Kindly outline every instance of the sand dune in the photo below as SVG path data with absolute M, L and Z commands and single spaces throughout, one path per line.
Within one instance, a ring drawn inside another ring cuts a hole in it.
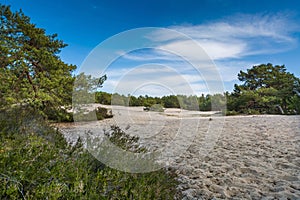
M 141 107 L 131 108 L 113 107 L 114 118 L 96 122 L 80 123 L 76 126 L 68 124 L 60 124 L 59 126 L 69 141 L 73 141 L 86 130 L 100 132 L 115 123 L 128 133 L 140 136 L 142 144 L 149 147 L 152 151 L 159 149 L 168 148 L 168 144 L 179 134 L 179 138 L 174 144 L 183 146 L 188 144 L 188 148 L 179 155 L 175 152 L 167 159 L 162 160 L 175 169 L 181 183 L 178 188 L 183 194 L 185 199 L 211 199 L 215 198 L 226 199 L 300 199 L 300 116 L 277 116 L 273 115 L 249 116 L 238 116 L 226 117 L 218 116 L 213 113 L 207 113 L 184 111 L 177 109 L 167 109 L 164 113 L 144 112 Z M 177 148 L 170 148 L 170 151 L 177 151 Z

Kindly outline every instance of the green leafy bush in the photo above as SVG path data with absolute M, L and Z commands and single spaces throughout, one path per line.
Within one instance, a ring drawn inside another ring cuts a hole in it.
M 33 110 L 26 108 L 17 108 L 7 111 L 0 111 L 0 118 L 0 199 L 172 199 L 178 194 L 175 188 L 177 184 L 174 173 L 165 169 L 154 172 L 141 174 L 132 174 L 119 171 L 109 168 L 97 160 L 88 152 L 83 148 L 80 139 L 75 146 L 68 145 L 61 133 L 48 126 L 41 116 Z M 127 136 L 116 127 L 112 127 L 112 131 L 116 133 L 110 135 L 110 139 L 118 144 L 128 148 L 123 142 L 127 142 L 131 140 L 135 143 L 138 139 Z
M 253 115 L 257 115 L 261 114 L 259 110 L 251 109 L 243 109 L 241 112 L 244 114 Z
M 112 111 L 107 109 L 108 108 L 101 107 L 97 107 L 96 111 L 95 109 L 97 119 L 100 120 L 108 118 L 112 118 L 113 116 Z
M 222 114 L 227 116 L 231 116 L 241 114 L 237 112 L 233 110 L 234 111 L 225 110 L 227 111 L 222 111 Z
M 79 111 L 74 115 L 75 121 L 89 121 L 102 120 L 106 118 L 112 118 L 113 116 L 111 112 L 112 111 L 107 111 L 109 110 L 103 107 L 97 107 L 95 110 L 91 111 L 87 111 L 84 109 Z
M 78 121 L 89 121 L 102 120 L 108 118 L 112 118 L 113 116 L 111 112 L 107 109 L 103 107 L 97 107 L 95 110 L 91 111 L 81 110 L 77 112 L 75 116 L 77 122 Z M 46 112 L 45 111 L 47 120 L 58 122 L 74 122 L 74 116 L 72 112 L 69 112 L 64 109 L 56 110 L 56 111 L 52 109 Z
M 46 109 L 45 112 L 47 120 L 58 122 L 72 122 L 74 121 L 73 116 L 73 114 L 64 109 L 56 109 L 58 110 L 50 109 Z
M 139 142 L 138 144 L 139 138 L 140 137 L 135 136 L 131 136 L 127 134 L 123 131 L 117 126 L 116 125 L 112 125 L 110 131 L 105 131 L 104 134 L 105 135 L 109 138 L 110 142 L 111 142 L 117 146 L 127 151 L 130 151 L 136 153 L 145 152 L 147 151 L 145 147 L 140 147 Z

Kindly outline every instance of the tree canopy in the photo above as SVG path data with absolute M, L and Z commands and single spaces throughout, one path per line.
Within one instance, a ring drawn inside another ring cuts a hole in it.
M 75 78 L 73 90 L 73 94 L 72 98 L 73 104 L 80 104 L 95 103 L 95 94 L 99 88 L 101 88 L 104 82 L 107 78 L 106 74 L 100 77 L 101 78 L 95 77 L 90 76 L 92 75 L 86 75 L 86 74 L 82 72 L 83 73 L 78 74 Z
M 291 105 L 291 101 L 295 98 L 295 91 L 298 91 L 300 87 L 300 80 L 292 74 L 286 71 L 285 65 L 276 65 L 274 67 L 271 63 L 254 66 L 245 72 L 241 70 L 238 75 L 238 79 L 243 82 L 243 84 L 234 86 L 233 99 L 229 107 L 233 110 L 240 111 L 255 110 L 261 113 L 275 113 L 281 110 L 285 113 L 291 112 L 291 110 L 296 109 L 295 106 Z
M 42 110 L 52 107 L 58 107 L 66 104 L 70 104 L 73 84 L 74 79 L 71 72 L 76 69 L 76 65 L 70 65 L 63 62 L 58 55 L 62 48 L 66 47 L 65 43 L 57 38 L 56 34 L 50 35 L 46 35 L 45 29 L 37 28 L 36 25 L 30 22 L 30 18 L 24 15 L 22 11 L 12 12 L 9 6 L 0 5 L 0 93 L 0 103 L 1 107 L 6 107 L 15 104 L 24 104 L 33 106 Z

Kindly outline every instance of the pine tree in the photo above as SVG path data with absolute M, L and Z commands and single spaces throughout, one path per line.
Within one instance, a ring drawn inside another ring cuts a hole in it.
M 24 104 L 29 105 L 42 111 L 52 109 L 56 109 L 64 105 L 71 104 L 72 92 L 74 78 L 71 73 L 76 69 L 76 65 L 70 65 L 63 62 L 58 55 L 63 47 L 68 46 L 62 41 L 57 39 L 57 34 L 50 35 L 46 35 L 45 29 L 37 28 L 35 24 L 31 23 L 30 18 L 24 15 L 23 11 L 12 12 L 9 6 L 0 4 L 0 104 L 3 109 L 12 105 Z

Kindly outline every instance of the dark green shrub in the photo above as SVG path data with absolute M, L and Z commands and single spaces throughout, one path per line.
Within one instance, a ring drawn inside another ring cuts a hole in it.
M 177 194 L 175 176 L 174 172 L 163 169 L 155 172 L 140 174 L 132 174 L 119 171 L 107 167 L 96 159 L 82 147 L 80 139 L 75 146 L 68 145 L 61 133 L 48 126 L 41 116 L 33 110 L 21 108 L 17 108 L 9 111 L 5 111 L 0 112 L 0 140 L 1 144 L 0 149 L 0 199 L 173 199 Z M 138 138 L 126 136 L 118 127 L 112 127 L 111 134 L 109 134 L 110 139 L 117 144 L 123 146 L 125 149 L 131 146 L 123 143 L 134 144 L 138 142 Z
M 52 110 L 48 109 L 50 110 L 45 110 L 45 113 L 47 117 L 47 120 L 58 122 L 71 122 L 75 121 L 73 120 L 73 116 L 72 112 L 68 112 L 67 110 L 63 109 L 56 110 L 50 109 Z
M 135 136 L 131 136 L 127 134 L 117 126 L 113 125 L 112 124 L 110 131 L 105 131 L 104 134 L 105 135 L 109 138 L 110 142 L 127 151 L 130 151 L 136 153 L 145 152 L 147 151 L 145 147 L 140 147 L 139 143 L 139 137 Z
M 77 122 L 78 121 L 89 121 L 102 120 L 108 118 L 112 118 L 113 116 L 111 112 L 107 109 L 103 107 L 99 107 L 94 110 L 95 111 L 90 111 L 82 110 L 77 112 L 75 116 Z M 56 111 L 52 110 L 48 110 L 44 112 L 46 115 L 46 119 L 50 121 L 59 122 L 74 122 L 73 113 L 68 111 L 64 109 L 61 109 Z
M 91 111 L 81 110 L 76 112 L 78 113 L 74 114 L 75 121 L 89 121 L 102 120 L 106 118 L 112 118 L 113 116 L 111 112 L 107 109 L 103 107 L 97 107 L 95 110 Z
M 223 114 L 227 116 L 231 116 L 241 114 L 237 112 L 233 110 L 234 111 L 230 111 L 228 110 L 224 112 L 223 110 Z
M 241 112 L 244 114 L 253 115 L 257 115 L 261 114 L 259 110 L 251 109 L 243 109 Z
M 101 107 L 97 107 L 96 110 L 95 109 L 97 119 L 100 120 L 108 118 L 112 118 L 113 116 L 112 111 L 107 109 L 108 108 Z

